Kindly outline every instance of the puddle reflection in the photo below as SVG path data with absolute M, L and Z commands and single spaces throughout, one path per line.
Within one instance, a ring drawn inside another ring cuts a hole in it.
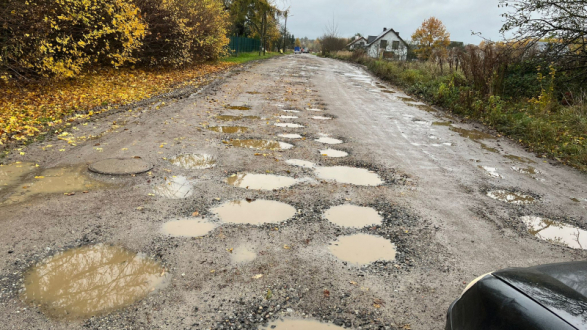
M 163 233 L 170 236 L 179 237 L 200 237 L 206 235 L 217 227 L 214 223 L 209 222 L 205 219 L 201 218 L 188 218 L 190 219 L 185 219 L 170 221 L 164 224 L 161 229 Z
M 298 180 L 290 177 L 267 174 L 260 174 L 238 173 L 226 179 L 226 182 L 230 185 L 241 188 L 257 190 L 270 190 L 287 188 L 296 184 Z
M 489 191 L 487 194 L 489 197 L 500 201 L 519 205 L 532 204 L 536 201 L 534 197 L 520 193 L 503 190 L 496 190 L 494 191 Z
M 541 239 L 557 244 L 563 245 L 575 249 L 587 249 L 587 231 L 583 230 L 579 228 L 555 221 L 534 216 L 525 216 L 520 218 L 523 223 L 527 226 L 529 233 Z
M 157 195 L 167 198 L 172 199 L 182 199 L 190 197 L 193 193 L 193 188 L 192 184 L 188 178 L 181 176 L 176 176 L 178 177 L 165 178 L 165 182 L 160 185 L 155 187 L 153 190 Z
M 175 156 L 168 160 L 172 163 L 172 164 L 189 170 L 196 169 L 207 169 L 215 167 L 217 162 L 214 156 L 206 154 L 184 154 Z
M 285 150 L 293 148 L 293 145 L 287 143 L 275 141 L 263 140 L 244 140 L 234 139 L 236 140 L 222 141 L 226 144 L 233 145 L 231 146 L 237 147 L 248 148 L 262 150 Z

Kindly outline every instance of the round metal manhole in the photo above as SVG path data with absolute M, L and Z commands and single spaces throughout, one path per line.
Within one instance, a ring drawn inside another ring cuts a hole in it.
M 154 166 L 140 159 L 136 158 L 114 158 L 112 159 L 107 159 L 99 161 L 89 165 L 89 170 L 96 173 L 108 175 L 127 175 L 144 173 L 152 169 Z

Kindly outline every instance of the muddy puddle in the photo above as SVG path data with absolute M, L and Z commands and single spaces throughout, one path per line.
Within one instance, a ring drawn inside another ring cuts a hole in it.
M 396 245 L 382 237 L 362 233 L 353 235 L 339 237 L 337 241 L 331 242 L 329 249 L 331 253 L 339 259 L 353 265 L 358 266 L 366 265 L 376 261 L 391 261 L 395 260 L 396 252 Z
M 165 182 L 160 185 L 154 187 L 153 192 L 158 195 L 166 198 L 173 199 L 183 199 L 192 196 L 193 192 L 193 186 L 190 180 L 183 176 L 178 176 L 172 177 L 165 178 Z
M 491 177 L 498 178 L 502 178 L 502 176 L 498 173 L 496 168 L 487 166 L 483 166 L 479 165 L 478 167 L 484 170 L 488 176 L 489 175 Z
M 316 176 L 320 178 L 320 179 L 334 181 L 338 183 L 342 183 L 365 186 L 377 186 L 383 184 L 384 182 L 377 173 L 372 172 L 367 169 L 343 166 L 335 166 L 333 167 L 317 167 L 315 170 Z
M 278 136 L 282 138 L 293 139 L 302 139 L 302 136 L 299 134 L 279 134 Z
M 536 162 L 528 158 L 514 155 L 506 155 L 502 156 L 504 157 L 511 160 L 516 161 L 523 163 L 532 164 L 536 163 Z
M 284 119 L 296 119 L 300 118 L 298 116 L 288 115 L 281 115 L 277 118 Z
M 329 208 L 324 214 L 324 217 L 329 221 L 341 227 L 358 228 L 362 228 L 368 226 L 380 225 L 384 218 L 374 209 L 369 207 L 365 207 L 349 204 L 345 204 Z
M 217 162 L 216 158 L 214 156 L 207 154 L 183 154 L 172 157 L 169 160 L 172 164 L 190 170 L 198 169 L 196 170 L 207 169 L 212 168 L 216 166 Z
M 479 140 L 488 139 L 495 139 L 495 137 L 489 134 L 480 131 L 474 130 L 469 130 L 461 128 L 455 127 L 450 127 L 450 130 L 456 132 L 461 136 L 475 141 Z
M 452 125 L 452 122 L 440 122 L 436 121 L 438 122 L 433 122 L 432 125 L 435 126 L 447 126 L 447 127 Z
M 229 121 L 248 120 L 259 120 L 262 118 L 258 116 L 243 116 L 223 115 L 219 115 L 215 117 L 215 118 L 222 121 Z
M 304 128 L 304 126 L 300 124 L 290 123 L 274 123 L 274 125 L 278 127 L 291 128 Z
M 316 167 L 317 166 L 313 163 L 312 162 L 298 159 L 290 159 L 285 162 L 286 164 L 299 167 L 312 169 Z
M 416 101 L 414 99 L 410 97 L 406 97 L 396 96 L 397 98 L 398 99 L 402 101 L 403 102 L 412 102 Z
M 487 194 L 489 197 L 500 201 L 518 205 L 524 205 L 531 204 L 535 203 L 535 198 L 529 195 L 524 194 L 516 192 L 512 192 L 504 190 L 496 190 L 494 191 L 489 191 Z
M 226 179 L 226 182 L 230 185 L 241 188 L 256 190 L 270 190 L 287 188 L 296 184 L 298 180 L 290 177 L 267 174 L 260 174 L 238 173 Z
M 277 320 L 269 323 L 266 327 L 260 328 L 261 329 L 287 330 L 323 330 L 340 329 L 344 328 L 337 326 L 333 324 L 324 323 L 314 320 L 305 320 L 288 319 L 284 320 Z
M 319 151 L 322 156 L 324 156 L 334 158 L 340 158 L 348 156 L 348 153 L 344 151 L 333 149 L 325 149 Z
M 252 201 L 242 200 L 238 200 L 225 203 L 210 210 L 217 215 L 222 222 L 227 223 L 260 225 L 270 223 L 280 223 L 293 217 L 296 213 L 296 209 L 289 205 L 281 202 L 266 200 L 256 200 Z
M 381 90 L 381 92 L 390 94 L 394 94 L 397 92 L 390 90 Z M 385 88 L 384 86 L 383 88 Z
M 19 203 L 38 195 L 55 194 L 64 194 L 73 195 L 80 192 L 87 192 L 91 190 L 103 189 L 108 187 L 108 185 L 92 179 L 86 175 L 86 165 L 81 166 L 65 167 L 45 169 L 35 173 L 34 178 L 32 173 L 24 178 L 20 184 L 14 186 L 14 192 L 7 198 L 6 203 Z
M 324 136 L 314 140 L 317 142 L 319 142 L 325 144 L 330 144 L 332 145 L 344 143 L 342 142 L 344 141 L 330 137 L 326 137 Z
M 480 143 L 482 149 L 483 149 L 490 152 L 495 153 L 499 153 L 499 150 L 495 148 L 487 146 L 486 144 L 482 143 Z
M 513 166 L 512 169 L 513 170 L 520 173 L 528 175 L 536 175 L 541 174 L 541 172 L 532 166 L 522 167 Z
M 184 219 L 169 221 L 163 225 L 161 231 L 166 235 L 177 237 L 199 237 L 204 236 L 215 229 L 217 225 L 206 220 L 202 218 L 190 218 L 188 219 Z
M 234 106 L 228 105 L 230 106 L 225 106 L 226 109 L 233 110 L 237 110 L 242 111 L 251 110 L 251 107 L 247 106 Z
M 26 162 L 26 163 L 17 162 L 12 164 L 6 165 L 0 165 L 0 192 L 8 187 L 18 183 L 20 178 L 36 170 L 36 166 L 35 163 Z
M 253 91 L 249 91 L 251 92 L 247 92 L 247 94 L 254 95 L 262 94 L 261 92 Z
M 313 116 L 310 118 L 317 120 L 329 120 L 333 119 L 331 117 L 321 116 Z
M 289 113 L 297 113 L 301 112 L 298 110 L 288 109 L 284 109 L 281 111 Z
M 237 126 L 214 126 L 212 127 L 207 127 L 208 130 L 215 132 L 229 134 L 244 133 L 249 131 L 249 127 Z
M 524 216 L 519 219 L 527 226 L 529 233 L 538 238 L 548 241 L 552 243 L 566 246 L 575 249 L 587 249 L 587 231 L 581 229 L 564 223 L 534 216 Z
M 308 108 L 305 110 L 309 111 L 320 112 L 324 111 L 324 110 L 316 108 Z
M 47 259 L 42 263 L 32 268 L 25 276 L 25 289 L 22 294 L 23 300 L 38 307 L 48 316 L 57 318 L 74 319 L 81 319 L 110 312 L 130 305 L 146 296 L 154 290 L 163 286 L 167 278 L 166 271 L 157 263 L 142 256 L 119 247 L 114 247 L 100 244 L 69 250 Z
M 223 141 L 223 143 L 231 145 L 235 147 L 249 148 L 253 149 L 264 150 L 287 150 L 293 148 L 293 145 L 287 143 L 275 141 L 265 140 L 253 140 L 255 139 L 244 140 L 234 139 L 236 140 Z
M 246 263 L 251 262 L 255 260 L 257 256 L 257 253 L 252 249 L 247 246 L 240 246 L 231 250 L 230 253 L 231 261 L 234 263 Z

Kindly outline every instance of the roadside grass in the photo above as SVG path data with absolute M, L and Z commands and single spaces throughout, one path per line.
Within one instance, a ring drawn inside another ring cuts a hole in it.
M 259 55 L 259 52 L 252 52 L 248 53 L 239 53 L 238 56 L 232 56 L 224 58 L 221 61 L 223 62 L 241 64 L 251 61 L 262 59 L 267 59 L 278 56 L 282 55 L 282 54 L 275 52 L 267 52 L 265 56 L 261 55 Z
M 331 57 L 364 65 L 377 76 L 430 103 L 440 106 L 465 118 L 477 120 L 494 129 L 500 133 L 520 143 L 539 156 L 552 158 L 583 171 L 587 172 L 587 102 L 577 102 L 572 106 L 564 106 L 557 103 L 539 104 L 528 98 L 501 98 L 497 96 L 483 96 L 469 85 L 462 73 L 445 68 L 442 72 L 437 65 L 427 62 L 393 62 L 374 59 L 363 56 L 355 57 L 350 51 L 336 54 L 332 54 Z

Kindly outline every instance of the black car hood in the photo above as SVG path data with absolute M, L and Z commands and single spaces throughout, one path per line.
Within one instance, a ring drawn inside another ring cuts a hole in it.
M 578 329 L 587 329 L 587 262 L 574 262 L 570 263 L 553 264 L 526 268 L 516 268 L 503 270 L 493 273 L 493 275 L 520 291 L 544 307 L 560 317 L 570 324 Z

